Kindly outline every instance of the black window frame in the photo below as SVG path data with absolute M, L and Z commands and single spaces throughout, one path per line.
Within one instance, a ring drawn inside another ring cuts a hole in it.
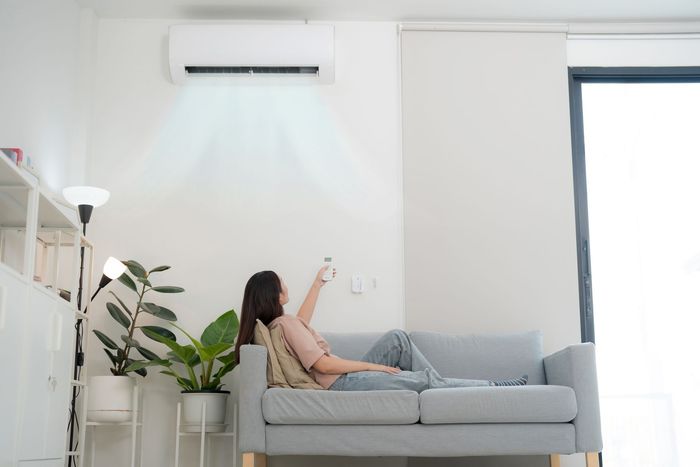
M 583 118 L 583 106 L 581 88 L 582 83 L 700 83 L 700 67 L 568 67 L 573 174 L 576 228 L 581 334 L 581 342 L 595 342 L 594 313 L 592 294 L 592 273 L 590 265 L 590 249 L 584 137 Z

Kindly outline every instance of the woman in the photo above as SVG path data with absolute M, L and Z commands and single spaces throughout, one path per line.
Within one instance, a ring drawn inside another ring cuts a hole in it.
M 291 354 L 296 357 L 313 378 L 325 389 L 346 391 L 408 389 L 418 392 L 433 388 L 443 388 L 489 386 L 514 386 L 527 384 L 527 375 L 517 379 L 501 381 L 472 380 L 441 377 L 413 343 L 405 331 L 393 330 L 383 335 L 359 361 L 343 359 L 331 354 L 329 344 L 309 324 L 312 318 L 319 293 L 325 282 L 322 278 L 327 266 L 319 271 L 296 316 L 285 314 L 283 307 L 289 301 L 287 285 L 272 271 L 264 271 L 254 274 L 246 284 L 241 311 L 241 323 L 235 349 L 237 360 L 241 346 L 252 342 L 256 320 L 259 319 L 270 328 L 281 327 L 285 345 Z

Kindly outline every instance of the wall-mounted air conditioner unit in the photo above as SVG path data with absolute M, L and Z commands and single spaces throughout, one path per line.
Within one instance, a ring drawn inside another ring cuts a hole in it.
M 251 25 L 229 24 L 200 24 L 194 25 L 174 25 L 170 27 L 169 40 L 170 73 L 173 83 L 180 84 L 200 79 L 204 77 L 223 77 L 250 80 L 256 80 L 262 77 L 312 83 L 329 84 L 334 82 L 334 33 L 332 25 Z

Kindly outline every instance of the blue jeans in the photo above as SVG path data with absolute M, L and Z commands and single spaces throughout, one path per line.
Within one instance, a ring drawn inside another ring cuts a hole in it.
M 330 386 L 328 390 L 349 391 L 380 390 L 399 390 L 404 389 L 419 392 L 434 388 L 444 388 L 490 386 L 491 382 L 484 380 L 474 380 L 450 378 L 443 378 L 435 369 L 410 339 L 407 333 L 401 330 L 392 330 L 382 336 L 361 359 L 362 361 L 400 368 L 401 372 L 397 374 L 392 374 L 379 371 L 364 371 L 343 374 Z

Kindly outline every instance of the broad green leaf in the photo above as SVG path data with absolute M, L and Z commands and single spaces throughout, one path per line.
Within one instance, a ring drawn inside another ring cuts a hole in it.
M 122 348 L 118 348 L 120 349 L 117 349 L 117 359 L 119 363 L 123 362 L 126 356 L 126 355 L 123 349 Z
M 192 336 L 186 331 L 175 323 L 172 323 L 173 326 L 182 332 L 185 336 L 189 338 L 192 343 L 193 343 L 197 350 L 201 353 L 204 348 L 204 347 L 201 342 L 196 339 Z M 205 355 L 201 355 L 202 357 Z
M 171 360 L 177 363 L 184 363 L 181 358 L 177 355 L 177 353 L 173 351 L 170 351 L 165 354 L 171 359 L 169 360 Z
M 165 271 L 171 268 L 170 266 L 162 265 L 164 266 L 159 266 L 150 270 L 149 273 L 149 274 L 155 272 L 160 272 Z
M 149 360 L 159 360 L 160 358 L 158 355 L 151 351 L 143 347 L 138 347 L 137 350 L 142 356 Z
M 182 362 L 188 362 L 196 352 L 195 348 L 191 346 L 181 346 L 174 340 L 166 337 L 145 327 L 141 329 L 147 336 L 167 346 L 180 358 Z
M 158 311 L 158 305 L 151 303 L 146 302 L 142 302 L 140 305 L 141 309 L 146 312 L 155 315 Z
M 125 312 L 131 317 L 132 315 L 131 311 L 128 308 L 124 302 L 112 291 L 108 292 L 113 295 L 119 303 Z
M 239 328 L 239 324 L 238 317 L 233 309 L 224 313 L 213 322 L 206 327 L 201 336 L 201 341 L 203 345 L 208 346 L 220 343 L 224 343 L 233 344 Z
M 149 287 L 153 286 L 152 285 L 150 281 L 146 278 L 139 278 L 141 277 L 137 278 L 137 281 Z
M 147 370 L 144 368 L 140 368 L 133 371 L 143 377 L 147 377 Z M 131 365 L 135 362 L 133 359 L 128 359 L 127 362 L 127 367 Z M 126 368 L 123 371 L 124 374 L 128 373 L 128 369 L 127 371 Z
M 145 268 L 135 260 L 127 260 L 122 262 L 129 270 L 132 274 L 138 278 L 143 278 L 147 277 L 147 274 Z
M 219 380 L 224 376 L 234 369 L 236 365 L 233 361 L 219 368 L 214 377 L 215 380 Z
M 188 363 L 189 366 L 193 368 L 201 364 L 201 359 L 199 354 L 195 353 Z
M 104 345 L 109 348 L 115 350 L 119 349 L 119 347 L 116 343 L 103 333 L 97 330 L 93 330 L 93 332 Z
M 124 273 L 118 278 L 119 282 L 120 282 L 135 292 L 139 293 L 138 292 L 137 288 L 133 280 L 125 273 Z
M 159 318 L 169 321 L 176 321 L 177 319 L 176 315 L 170 310 L 164 307 L 162 307 L 153 303 L 147 303 L 141 303 L 141 308 L 145 311 Z
M 118 306 L 111 302 L 107 302 L 106 306 L 110 315 L 121 325 L 128 330 L 131 324 L 131 320 L 123 312 Z
M 202 358 L 202 359 L 207 361 L 214 360 L 217 356 L 231 348 L 233 344 L 223 343 L 219 343 L 204 347 L 198 350 Z
M 144 368 L 154 366 L 164 366 L 168 367 L 172 364 L 167 360 L 162 360 L 137 360 L 133 361 L 130 365 L 126 367 L 125 371 L 129 372 L 138 370 Z
M 103 348 L 104 351 L 108 356 L 110 360 L 114 366 L 118 365 L 119 361 L 118 361 L 116 356 L 113 354 L 107 349 Z
M 187 365 L 193 368 L 200 364 L 201 360 L 199 354 L 195 353 L 192 357 L 187 363 Z M 172 360 L 178 363 L 184 363 L 173 351 L 167 353 L 167 354 L 170 358 Z
M 194 390 L 195 386 L 190 379 L 181 376 L 171 370 L 161 370 L 160 373 L 174 377 L 182 388 L 186 390 Z
M 225 364 L 227 364 L 231 362 L 235 362 L 235 351 L 233 351 L 225 355 L 217 357 L 217 360 Z
M 158 335 L 173 341 L 176 341 L 176 337 L 174 333 L 167 329 L 159 326 L 140 326 L 140 328 L 146 335 L 150 337 L 149 335 L 145 333 L 145 330 L 148 330 Z M 160 341 L 151 337 L 153 340 Z
M 184 288 L 180 287 L 172 286 L 156 286 L 151 289 L 151 290 L 162 293 L 181 293 L 185 291 Z
M 122 335 L 121 338 L 125 343 L 131 347 L 135 348 L 139 348 L 140 347 L 140 343 L 136 340 L 132 338 L 127 335 Z
M 159 307 L 159 312 L 156 316 L 162 319 L 169 321 L 177 321 L 177 317 L 173 311 L 167 308 L 160 306 Z

